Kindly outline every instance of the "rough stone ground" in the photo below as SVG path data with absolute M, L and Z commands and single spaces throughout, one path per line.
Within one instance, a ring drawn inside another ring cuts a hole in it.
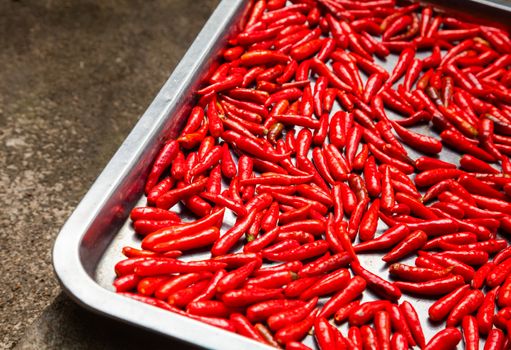
M 19 341 L 19 349 L 76 348 L 83 349 L 130 348 L 143 333 L 103 319 L 78 307 L 62 294 L 53 273 L 51 262 L 51 249 L 54 239 L 63 223 L 139 118 L 179 60 L 217 4 L 218 0 L 189 1 L 185 0 L 17 0 L 0 1 L 0 263 L 0 348 L 12 348 Z M 155 348 L 164 343 L 163 339 L 156 339 Z M 118 335 L 128 333 L 129 337 L 123 341 Z M 25 337 L 20 341 L 23 334 L 34 320 Z

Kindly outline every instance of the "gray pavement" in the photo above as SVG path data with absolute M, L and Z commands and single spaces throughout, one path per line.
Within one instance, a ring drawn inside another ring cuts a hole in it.
M 130 348 L 144 343 L 150 338 L 154 348 L 164 347 L 167 340 L 159 338 L 92 314 L 77 306 L 62 294 L 51 268 L 51 247 L 60 227 L 129 132 L 180 59 L 216 5 L 218 0 L 189 1 L 185 0 L 94 0 L 5 0 L 0 2 L 0 308 L 0 348 L 45 349 L 83 349 Z

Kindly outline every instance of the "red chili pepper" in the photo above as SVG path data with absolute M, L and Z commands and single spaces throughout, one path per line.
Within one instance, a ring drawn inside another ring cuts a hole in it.
M 379 199 L 375 199 L 371 204 L 368 209 L 365 213 L 361 221 L 359 232 L 359 236 L 362 241 L 368 241 L 374 238 L 375 233 L 378 225 L 378 217 L 380 205 Z
M 287 309 L 273 314 L 267 319 L 267 323 L 271 330 L 275 332 L 283 328 L 294 324 L 299 322 L 303 320 L 310 314 L 317 304 L 318 298 L 314 298 L 302 306 L 296 307 L 292 309 Z
M 382 250 L 386 250 L 394 246 L 408 235 L 410 232 L 408 225 L 401 224 L 394 226 L 386 231 L 378 237 L 372 240 L 358 244 L 354 246 L 355 252 L 359 253 L 364 252 Z
M 447 327 L 453 327 L 457 325 L 461 322 L 462 318 L 470 314 L 478 309 L 483 302 L 484 298 L 484 294 L 479 290 L 474 290 L 465 294 L 459 302 L 451 311 L 447 319 L 446 323 Z
M 414 307 L 408 301 L 404 301 L 399 307 L 400 310 L 406 322 L 415 342 L 420 348 L 424 348 L 426 343 L 422 328 L 420 322 L 418 315 Z
M 276 333 L 275 337 L 278 342 L 282 344 L 286 344 L 293 341 L 298 341 L 304 338 L 312 327 L 314 323 L 316 316 L 316 312 L 314 311 L 303 320 L 295 324 L 290 325 L 281 329 Z
M 463 284 L 463 277 L 456 275 L 449 277 L 449 276 L 437 279 L 424 282 L 403 282 L 399 281 L 395 282 L 396 287 L 404 292 L 409 293 L 420 295 L 432 296 L 437 295 L 443 295 L 449 292 Z
M 374 301 L 366 302 L 361 304 L 349 314 L 349 321 L 350 325 L 361 326 L 370 322 L 374 319 L 375 314 L 380 311 L 386 310 L 390 303 L 385 300 L 378 300 Z
M 149 194 L 150 192 L 157 183 L 160 177 L 166 169 L 170 166 L 172 162 L 176 157 L 179 151 L 179 144 L 175 140 L 171 140 L 166 143 L 162 148 L 155 160 L 145 186 L 145 193 Z M 203 116 L 203 111 L 201 110 Z
M 461 341 L 462 336 L 460 331 L 456 328 L 448 327 L 443 330 L 435 334 L 431 340 L 429 341 L 424 349 L 427 350 L 455 349 L 457 344 Z
M 506 341 L 504 333 L 499 329 L 495 328 L 493 328 L 487 336 L 485 345 L 484 350 L 495 350 L 504 349 L 505 347 L 505 343 Z
M 401 296 L 401 292 L 397 285 L 389 282 L 374 274 L 365 269 L 360 265 L 358 261 L 355 260 L 351 262 L 351 267 L 353 271 L 356 275 L 360 276 L 366 280 L 368 287 L 378 294 L 387 299 L 394 300 L 398 300 Z
M 374 321 L 375 329 L 377 337 L 379 349 L 386 350 L 390 350 L 390 344 L 391 328 L 390 317 L 387 311 L 382 310 L 376 312 L 374 317 Z
M 305 305 L 305 302 L 298 300 L 278 299 L 273 300 L 269 300 L 256 303 L 247 308 L 247 312 L 246 312 L 248 319 L 252 322 L 264 321 L 273 314 Z
M 427 241 L 428 237 L 424 231 L 418 230 L 408 236 L 404 239 L 382 258 L 383 261 L 388 262 L 392 262 L 398 260 L 411 253 L 421 248 Z

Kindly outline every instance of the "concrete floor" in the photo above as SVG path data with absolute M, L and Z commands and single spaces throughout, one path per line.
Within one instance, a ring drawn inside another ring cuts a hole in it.
M 0 348 L 45 349 L 93 349 L 134 348 L 143 344 L 158 348 L 168 345 L 167 340 L 152 336 L 152 344 L 146 344 L 147 334 L 91 314 L 77 306 L 62 293 L 53 274 L 50 257 L 53 241 L 63 223 L 118 147 L 180 59 L 216 5 L 218 0 L 189 1 L 185 0 L 17 0 L 0 1 L 0 137 L 0 307 Z

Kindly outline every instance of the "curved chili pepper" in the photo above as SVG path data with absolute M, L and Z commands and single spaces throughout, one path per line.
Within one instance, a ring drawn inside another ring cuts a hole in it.
M 380 199 L 375 199 L 371 204 L 367 210 L 362 218 L 359 230 L 359 236 L 362 241 L 368 241 L 374 238 L 375 233 L 378 225 L 379 212 L 380 206 Z
M 461 332 L 456 328 L 448 327 L 443 330 L 435 334 L 431 340 L 429 341 L 424 349 L 425 350 L 454 349 L 461 340 L 462 336 Z
M 378 300 L 374 301 L 366 302 L 361 304 L 349 314 L 349 321 L 350 325 L 361 326 L 370 322 L 372 322 L 377 312 L 386 310 L 389 305 L 390 305 L 389 301 L 385 300 Z
M 349 303 L 358 297 L 365 290 L 366 286 L 366 282 L 363 277 L 354 276 L 348 283 L 344 289 L 340 290 L 338 293 L 328 300 L 321 310 L 319 315 L 323 317 L 328 318 L 332 315 L 341 307 L 345 305 L 349 305 Z
M 378 237 L 372 240 L 355 245 L 354 248 L 357 253 L 379 250 L 385 250 L 392 247 L 406 237 L 410 232 L 408 225 L 400 224 L 392 227 L 386 231 Z
M 420 322 L 418 315 L 414 307 L 408 301 L 404 301 L 399 307 L 400 310 L 404 318 L 416 344 L 421 348 L 424 348 L 426 343 L 423 331 Z
M 446 323 L 447 327 L 453 327 L 459 324 L 464 316 L 468 315 L 477 310 L 483 302 L 484 298 L 484 294 L 479 290 L 474 290 L 465 294 L 459 302 L 454 307 L 451 311 L 447 319 Z
M 401 296 L 401 291 L 397 286 L 397 282 L 393 284 L 372 273 L 365 269 L 360 265 L 358 261 L 355 260 L 351 262 L 351 267 L 353 271 L 356 275 L 360 276 L 366 280 L 368 287 L 378 294 L 385 298 L 392 300 L 398 300 Z
M 316 306 L 318 299 L 314 298 L 302 306 L 291 309 L 284 310 L 273 314 L 267 319 L 267 323 L 271 330 L 277 331 L 283 328 L 299 322 L 306 318 Z
M 398 260 L 407 255 L 421 248 L 427 241 L 428 237 L 424 231 L 418 230 L 408 236 L 404 239 L 381 259 L 386 262 L 390 262 Z
M 293 341 L 298 341 L 304 338 L 309 331 L 312 327 L 314 323 L 316 316 L 316 312 L 313 312 L 303 320 L 295 324 L 290 325 L 285 327 L 281 329 L 276 333 L 275 337 L 278 342 L 282 344 L 286 344 Z
M 155 160 L 152 166 L 151 171 L 146 182 L 145 189 L 145 193 L 149 194 L 150 192 L 157 183 L 160 177 L 166 169 L 170 166 L 172 162 L 176 157 L 179 151 L 179 146 L 178 142 L 174 140 L 170 140 L 164 145 Z M 203 117 L 203 110 L 197 107 L 201 111 Z

